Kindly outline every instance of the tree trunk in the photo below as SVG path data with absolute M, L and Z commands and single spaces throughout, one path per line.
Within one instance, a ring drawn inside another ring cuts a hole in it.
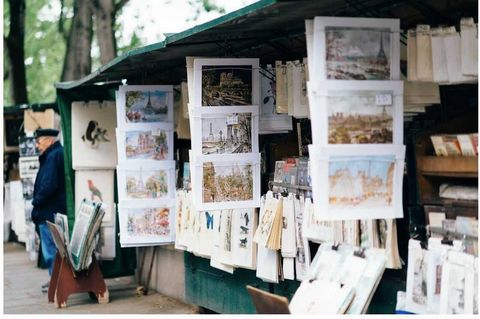
M 74 5 L 74 15 L 72 21 L 72 25 L 70 29 L 67 45 L 67 49 L 62 74 L 61 81 L 70 81 L 77 80 L 87 75 L 91 72 L 91 44 L 93 32 L 93 21 L 92 23 L 93 7 L 90 0 L 75 0 Z
M 10 12 L 10 28 L 8 37 L 3 39 L 8 52 L 9 66 L 9 73 L 11 77 L 10 88 L 11 99 L 15 105 L 24 104 L 28 104 L 28 97 L 26 83 L 26 71 L 24 62 L 25 58 L 24 46 L 25 24 L 25 11 L 26 9 L 25 0 L 9 0 Z
M 100 50 L 100 59 L 102 66 L 115 58 L 117 54 L 116 42 L 114 33 L 115 9 L 114 0 L 93 0 L 94 8 L 96 31 L 97 40 Z

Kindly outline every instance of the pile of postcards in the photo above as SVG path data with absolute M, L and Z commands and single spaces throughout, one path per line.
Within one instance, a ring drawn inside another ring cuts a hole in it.
M 117 164 L 116 151 L 117 145 L 114 133 L 116 125 L 116 104 L 111 101 L 74 101 L 71 106 L 72 142 L 72 167 L 75 171 L 75 212 L 79 213 L 81 204 L 84 199 L 102 203 L 105 215 L 102 221 L 99 244 L 101 253 L 99 257 L 104 260 L 114 259 L 116 255 L 115 243 L 116 235 L 116 209 L 114 199 L 114 171 Z
M 260 205 L 260 156 L 258 144 L 260 92 L 259 63 L 258 59 L 223 59 L 187 57 L 188 97 L 188 109 L 192 141 L 192 148 L 189 154 L 193 204 L 190 209 L 202 218 L 201 225 L 206 224 L 205 232 L 215 225 L 222 225 L 227 222 L 226 227 L 214 228 L 221 231 L 219 237 L 221 243 L 223 239 L 230 241 L 232 235 L 230 223 L 239 216 L 251 216 L 243 221 L 244 230 L 237 242 L 227 245 L 226 250 L 220 254 L 211 254 L 212 266 L 231 272 L 235 263 L 228 256 L 233 247 L 248 251 L 246 255 L 254 255 L 255 246 L 251 243 L 254 209 Z M 177 247 L 187 249 L 189 241 L 187 237 L 187 245 L 180 245 L 177 239 Z M 255 268 L 254 263 L 247 268 Z
M 173 141 L 173 89 L 172 85 L 152 86 L 123 85 L 119 87 L 117 94 L 117 110 L 118 126 L 116 131 L 118 147 L 118 159 L 117 176 L 119 207 L 120 243 L 122 247 L 151 246 L 172 243 L 174 239 L 173 223 L 175 214 L 175 167 Z
M 419 241 L 411 239 L 409 245 L 407 280 L 405 310 L 413 313 L 424 314 L 478 314 L 478 256 L 463 252 L 464 247 L 461 240 L 448 241 L 441 238 L 430 238 L 428 242 L 428 250 L 423 248 Z
M 405 147 L 403 143 L 403 84 L 400 80 L 400 47 L 399 34 L 400 20 L 394 19 L 315 17 L 315 20 L 306 20 L 307 46 L 309 61 L 309 76 L 308 89 L 313 143 L 309 147 L 314 208 L 320 220 L 346 220 L 403 218 L 402 195 L 402 188 Z

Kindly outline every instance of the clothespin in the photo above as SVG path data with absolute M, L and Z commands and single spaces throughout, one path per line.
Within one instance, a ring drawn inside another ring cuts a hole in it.
M 427 242 L 423 241 L 421 241 L 420 244 L 421 248 L 427 250 L 428 250 L 428 246 Z
M 449 236 L 449 232 L 447 231 L 445 236 L 442 238 L 441 243 L 442 244 L 453 246 L 453 241 L 447 236 Z
M 355 251 L 354 252 L 354 256 L 362 258 L 365 258 L 365 253 L 364 255 L 365 249 L 363 246 L 362 248 L 359 249 L 361 250 Z
M 339 241 L 338 243 L 334 243 L 331 248 L 332 250 L 337 251 L 338 251 L 338 249 L 340 245 Z

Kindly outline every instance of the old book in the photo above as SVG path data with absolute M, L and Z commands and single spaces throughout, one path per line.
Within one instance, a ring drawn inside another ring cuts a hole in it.
M 281 248 L 281 240 L 283 224 L 283 199 L 280 199 L 278 202 L 273 221 L 272 226 L 269 237 L 266 244 L 266 247 L 270 249 L 276 250 L 280 250 Z
M 434 148 L 436 156 L 448 156 L 448 153 L 445 144 L 443 143 L 443 139 L 441 135 L 432 135 L 431 138 L 432 144 Z
M 474 146 L 475 155 L 478 155 L 478 133 L 473 133 L 471 134 L 470 135 L 470 139 L 471 137 L 473 148 Z
M 458 134 L 457 137 L 460 147 L 463 156 L 476 156 L 475 149 L 472 143 L 472 141 L 469 134 Z
M 456 135 L 450 135 L 446 134 L 442 136 L 443 142 L 447 151 L 448 156 L 460 156 L 462 155 L 462 151 L 461 151 L 459 142 Z

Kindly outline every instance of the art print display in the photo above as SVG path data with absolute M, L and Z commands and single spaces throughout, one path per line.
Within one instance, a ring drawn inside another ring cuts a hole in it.
M 173 217 L 176 210 L 172 207 L 162 205 L 139 207 L 130 207 L 119 205 L 120 231 L 120 242 L 122 246 L 129 245 L 141 246 L 172 243 L 174 240 L 174 232 Z
M 314 144 L 403 144 L 403 81 L 370 81 L 366 82 L 352 81 L 322 81 L 317 84 L 310 82 L 308 84 L 309 95 L 312 102 L 311 112 L 312 124 L 312 136 Z
M 233 210 L 232 219 L 233 217 L 232 226 L 232 238 L 233 254 L 232 261 L 235 266 L 250 269 L 255 269 L 256 265 L 257 245 L 253 242 L 253 238 L 257 225 L 257 215 L 254 208 L 247 208 L 245 209 L 239 209 Z
M 194 59 L 194 71 L 195 95 L 194 100 L 198 105 L 193 106 L 236 106 L 259 105 L 259 64 L 258 59 Z
M 314 55 L 316 71 L 320 80 L 328 79 L 341 80 L 400 80 L 400 42 L 399 38 L 400 20 L 396 19 L 350 18 L 324 17 L 314 17 Z
M 19 163 L 19 174 L 21 179 L 29 178 L 34 179 L 35 179 L 40 166 L 39 157 L 37 156 L 33 156 L 29 157 L 21 157 L 18 159 Z
M 119 87 L 118 94 L 118 99 L 119 107 L 117 108 L 118 126 L 121 128 L 132 127 L 128 124 L 141 123 L 166 122 L 173 123 L 173 86 L 169 85 L 146 85 L 142 86 L 138 85 L 125 85 Z
M 369 146 L 315 147 L 309 144 L 310 156 L 312 163 L 312 188 L 315 200 L 314 205 L 319 217 L 326 220 L 366 219 L 403 218 L 402 199 L 402 189 L 405 146 Z M 361 155 L 363 154 L 376 154 L 374 155 Z
M 250 112 L 242 112 L 240 108 L 229 107 L 227 108 L 215 108 L 215 110 L 200 110 L 195 113 L 195 136 L 201 136 L 201 146 L 197 143 L 193 142 L 193 148 L 196 153 L 206 155 L 215 154 L 251 153 L 258 152 L 258 109 L 255 107 L 247 107 Z M 227 109 L 234 110 L 231 112 Z M 215 111 L 215 113 L 209 112 L 210 111 Z M 229 113 L 223 113 L 224 111 Z
M 36 147 L 36 138 L 33 136 L 21 136 L 23 137 L 19 137 L 19 153 L 20 157 L 37 156 L 39 155 L 38 149 Z
M 156 123 L 139 126 L 135 129 L 129 130 L 121 130 L 117 129 L 118 156 L 120 162 L 134 160 L 151 160 L 156 161 L 169 160 L 173 160 L 173 126 L 169 124 Z
M 240 208 L 257 207 L 259 200 L 260 154 L 245 154 L 240 161 L 237 155 L 232 154 L 218 155 L 198 156 L 195 166 L 198 172 L 192 177 L 196 179 L 195 184 L 202 187 L 194 188 L 194 201 L 196 209 L 203 210 L 209 210 L 222 209 L 227 205 L 233 209 Z
M 269 191 L 266 195 L 266 199 L 265 202 L 257 230 L 256 231 L 253 240 L 260 245 L 266 247 L 270 236 L 272 231 L 274 222 L 278 215 L 282 215 L 283 211 L 282 204 L 282 199 L 278 199 L 273 196 L 273 193 Z
M 157 164 L 141 164 L 135 167 L 127 166 L 119 166 L 117 169 L 118 190 L 119 202 L 125 201 L 148 202 L 153 203 L 159 200 L 173 198 L 175 190 L 175 163 L 172 161 L 164 161 Z
M 428 261 L 427 251 L 421 248 L 419 241 L 411 239 L 409 242 L 408 265 L 407 276 L 406 299 L 405 309 L 414 313 L 425 313 L 427 308 L 427 259 Z
M 106 101 L 101 103 L 97 101 L 91 101 L 87 103 L 83 102 L 73 102 L 71 107 L 72 143 L 72 165 L 73 169 L 114 169 L 117 164 L 117 145 L 115 136 L 116 118 L 116 106 L 114 102 Z
M 102 225 L 114 225 L 115 221 L 114 187 L 114 170 L 77 170 L 75 173 L 75 210 L 77 214 L 80 210 L 80 205 L 84 199 L 95 202 L 99 202 L 103 203 L 103 209 L 106 211 L 102 221 Z

